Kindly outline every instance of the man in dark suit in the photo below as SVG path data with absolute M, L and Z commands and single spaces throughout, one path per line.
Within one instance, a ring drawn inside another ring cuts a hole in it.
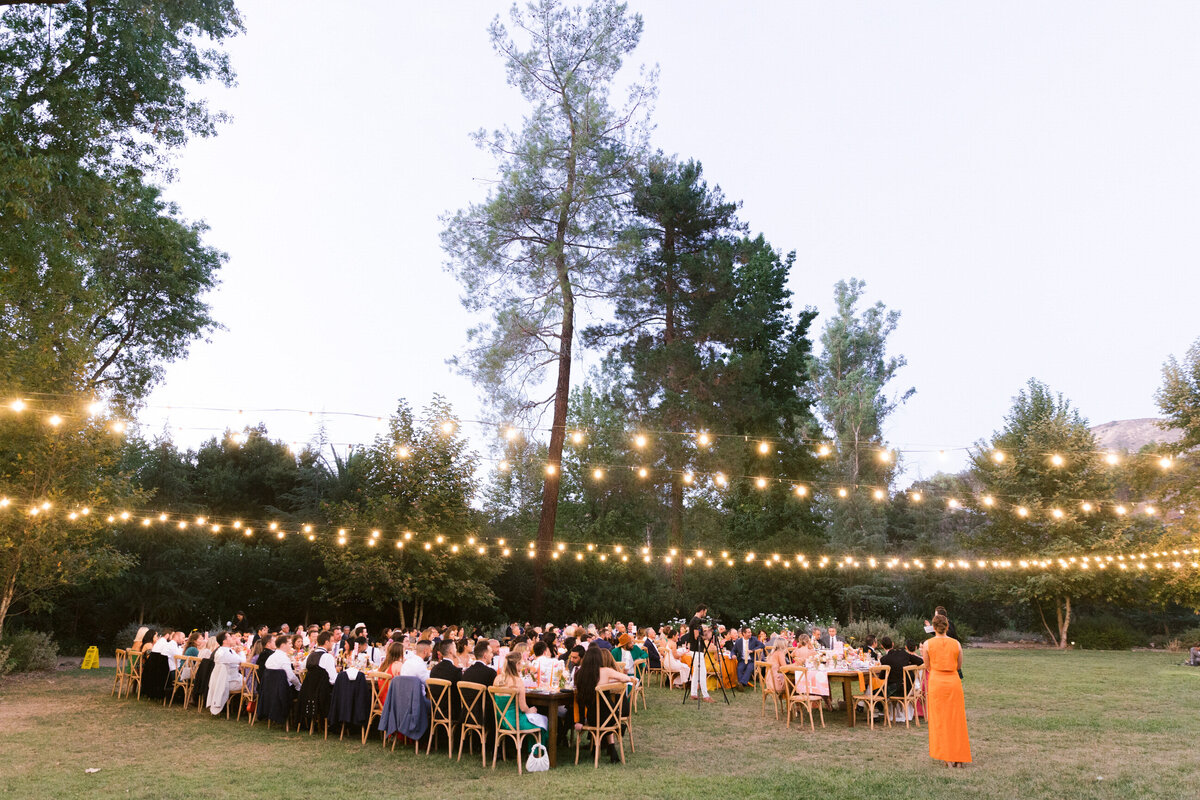
M 737 659 L 737 677 L 739 688 L 747 689 L 754 676 L 756 652 L 766 649 L 763 643 L 752 635 L 751 627 L 743 627 L 739 638 L 732 640 L 728 649 L 731 655 Z
M 945 608 L 941 606 L 935 607 L 935 616 L 940 614 L 947 617 L 948 625 L 947 636 L 961 642 L 958 635 L 953 621 L 950 621 Z M 928 631 L 932 626 L 929 620 L 925 620 L 925 626 Z
M 460 682 L 466 682 L 480 684 L 486 687 L 494 684 L 498 673 L 489 664 L 492 657 L 491 647 L 487 640 L 480 640 L 476 645 L 473 653 L 475 661 L 461 672 Z M 484 692 L 483 702 L 474 706 L 483 717 L 482 721 L 490 735 L 494 728 L 494 721 L 490 703 L 490 697 Z M 468 697 L 466 701 L 470 702 L 472 698 Z M 460 707 L 459 714 L 463 713 Z
M 429 676 L 431 678 L 449 681 L 450 685 L 449 691 L 451 712 L 452 719 L 458 719 L 458 710 L 457 683 L 462 679 L 463 671 L 454 663 L 453 659 L 456 649 L 455 643 L 450 640 L 444 640 L 437 646 L 437 650 L 440 655 L 440 660 L 431 668 Z
M 654 640 L 648 636 L 643 639 L 643 646 L 647 653 L 647 667 L 653 669 L 661 669 L 662 664 L 661 655 L 657 649 Z
M 819 643 L 824 649 L 831 650 L 836 648 L 839 644 L 844 646 L 844 641 L 837 634 L 837 630 L 835 626 L 830 626 L 826 634 L 820 637 Z
M 888 696 L 899 696 L 904 693 L 903 682 L 903 669 L 908 666 L 923 664 L 923 659 L 899 647 L 895 647 L 890 637 L 885 636 L 879 641 L 885 652 L 880 658 L 880 663 L 890 667 L 887 690 Z

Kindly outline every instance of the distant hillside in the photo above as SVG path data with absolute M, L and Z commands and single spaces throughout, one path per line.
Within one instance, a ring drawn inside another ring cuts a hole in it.
M 1175 428 L 1163 429 L 1160 425 L 1160 420 L 1155 418 L 1111 421 L 1091 428 L 1098 446 L 1103 449 L 1124 450 L 1135 452 L 1150 443 L 1172 443 L 1181 439 L 1184 433 L 1180 430 Z

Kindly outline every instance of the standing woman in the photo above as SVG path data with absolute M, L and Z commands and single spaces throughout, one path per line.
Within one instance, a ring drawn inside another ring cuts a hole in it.
M 962 650 L 958 641 L 947 636 L 949 622 L 946 616 L 939 614 L 934 616 L 932 624 L 936 635 L 924 644 L 926 652 L 925 667 L 927 674 L 927 720 L 929 728 L 929 750 L 931 758 L 945 761 L 951 768 L 972 762 L 966 721 L 964 692 L 958 673 L 962 666 Z

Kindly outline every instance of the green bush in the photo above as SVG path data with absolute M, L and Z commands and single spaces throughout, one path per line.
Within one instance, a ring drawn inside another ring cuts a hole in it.
M 1112 615 L 1099 615 L 1097 616 L 1080 616 L 1073 621 L 1068 631 L 1068 639 L 1081 649 L 1104 650 L 1128 650 L 1145 643 L 1147 638 L 1134 629 L 1128 622 Z
M 1171 638 L 1179 640 L 1186 649 L 1200 644 L 1200 628 L 1192 628 L 1175 633 Z
M 23 631 L 6 635 L 0 642 L 0 655 L 3 655 L 3 665 L 0 665 L 1 674 L 12 672 L 52 671 L 57 667 L 58 649 L 50 634 L 36 631 Z
M 0 678 L 8 674 L 12 669 L 12 663 L 9 659 L 10 647 L 0 647 Z
M 887 636 L 894 641 L 900 637 L 900 633 L 885 620 L 878 618 L 867 618 L 844 626 L 839 630 L 839 634 L 854 647 L 862 647 L 868 634 L 874 635 L 877 640 Z
M 1020 631 L 1009 629 L 1003 629 L 995 633 L 991 638 L 995 641 L 999 642 L 1018 643 L 1043 643 L 1047 640 L 1044 633 Z
M 924 628 L 924 620 L 919 617 L 910 615 L 899 618 L 894 626 L 901 639 L 902 644 L 904 640 L 911 639 L 918 643 L 922 642 L 929 637 Z
M 115 635 L 114 644 L 116 648 L 130 648 L 134 643 L 134 638 L 137 632 L 143 625 L 134 622 L 126 625 L 117 631 Z M 151 622 L 143 624 L 148 628 L 161 632 L 164 628 L 158 623 Z

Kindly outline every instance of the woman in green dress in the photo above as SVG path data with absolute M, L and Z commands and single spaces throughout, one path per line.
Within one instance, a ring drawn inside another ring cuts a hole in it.
M 521 655 L 515 652 L 510 652 L 502 664 L 502 668 L 495 681 L 494 686 L 499 689 L 513 690 L 515 701 L 508 704 L 504 711 L 502 722 L 503 728 L 527 731 L 538 730 L 538 741 L 545 746 L 547 740 L 548 718 L 526 703 L 525 685 L 519 671 Z M 503 704 L 503 700 L 496 700 L 497 709 Z

